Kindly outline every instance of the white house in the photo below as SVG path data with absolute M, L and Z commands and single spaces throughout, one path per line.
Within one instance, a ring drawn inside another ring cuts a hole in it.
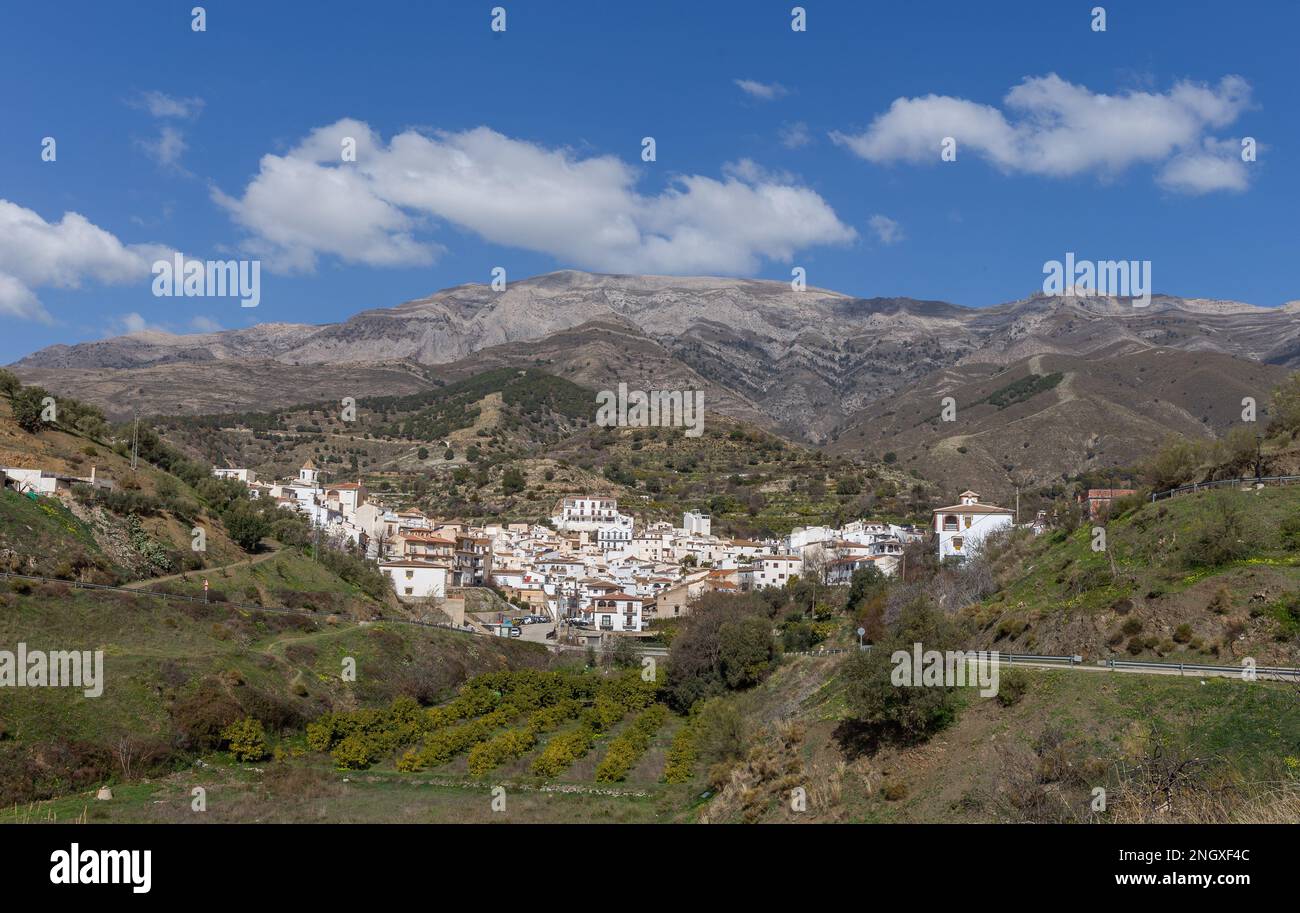
M 218 478 L 227 479 L 233 479 L 250 486 L 256 482 L 256 472 L 250 469 L 242 468 L 213 468 L 213 475 Z
M 711 515 L 696 511 L 688 511 L 683 514 L 683 529 L 688 535 L 711 536 Z
M 607 631 L 639 632 L 642 628 L 643 606 L 647 600 L 633 594 L 615 592 L 596 597 L 584 613 L 595 625 L 598 631 Z
M 324 494 L 326 501 L 336 503 L 339 510 L 346 516 L 352 516 L 358 508 L 364 504 L 368 493 L 362 483 L 340 483 L 331 486 L 325 490 Z
M 626 548 L 631 542 L 633 537 L 633 517 L 619 514 L 611 521 L 601 524 L 597 529 L 597 543 L 601 549 L 607 551 Z
M 592 496 L 565 496 L 557 501 L 553 511 L 552 522 L 557 530 L 569 532 L 595 532 L 608 523 L 618 522 L 620 516 L 616 498 Z
M 749 567 L 740 569 L 738 573 L 742 589 L 772 587 L 784 587 L 790 579 L 802 574 L 803 564 L 801 557 L 791 555 L 761 555 L 755 557 Z
M 389 577 L 399 598 L 404 601 L 426 598 L 442 598 L 446 596 L 449 568 L 444 564 L 406 560 L 384 561 L 379 563 L 379 568 L 382 573 Z
M 933 527 L 938 543 L 938 554 L 941 561 L 947 557 L 962 559 L 986 536 L 996 530 L 1009 527 L 1013 524 L 1014 512 L 1008 509 L 980 502 L 978 493 L 968 490 L 960 494 L 960 504 L 938 508 L 933 511 Z

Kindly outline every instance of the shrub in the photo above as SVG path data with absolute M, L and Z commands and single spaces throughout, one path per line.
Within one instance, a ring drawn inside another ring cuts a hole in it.
M 1259 530 L 1248 514 L 1242 509 L 1238 492 L 1215 492 L 1206 500 L 1204 513 L 1194 529 L 1192 541 L 1187 547 L 1184 557 L 1185 563 L 1192 567 L 1216 567 L 1249 557 L 1264 546 Z
M 695 734 L 693 724 L 687 723 L 680 728 L 674 737 L 667 755 L 664 772 L 664 780 L 668 783 L 684 783 L 689 781 L 693 774 L 698 755 L 695 743 Z
M 255 718 L 246 717 L 224 728 L 221 735 L 229 750 L 237 761 L 256 761 L 264 759 L 268 755 L 262 723 Z
M 1028 675 L 1024 670 L 1012 668 L 1000 671 L 997 699 L 1002 706 L 1011 706 L 1019 702 L 1028 689 Z
M 531 766 L 532 773 L 546 777 L 557 776 L 589 751 L 595 739 L 595 733 L 587 726 L 581 725 L 574 729 L 558 734 L 549 741 L 543 750 L 534 760 Z
M 633 722 L 627 731 L 612 741 L 596 772 L 596 781 L 601 782 L 615 782 L 623 780 L 628 772 L 648 747 L 654 735 L 667 719 L 668 713 L 664 705 L 656 704 L 643 711 Z

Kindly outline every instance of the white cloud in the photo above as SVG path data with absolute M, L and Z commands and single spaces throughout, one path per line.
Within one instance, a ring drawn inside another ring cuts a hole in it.
M 147 332 L 152 330 L 159 329 L 152 326 L 137 312 L 130 312 L 120 317 L 117 322 L 120 332 L 129 335 Z
M 201 333 L 210 333 L 221 332 L 224 328 L 217 321 L 205 316 L 199 315 L 192 318 L 190 322 L 190 328 Z
M 765 83 L 748 79 L 734 79 L 734 84 L 750 97 L 765 101 L 770 101 L 788 95 L 789 91 L 779 83 Z
M 141 93 L 127 102 L 132 107 L 145 110 L 152 116 L 159 119 L 175 119 L 188 120 L 197 118 L 204 105 L 204 100 L 198 97 L 177 98 L 155 90 Z M 152 159 L 163 168 L 185 174 L 189 174 L 180 166 L 180 160 L 187 147 L 184 130 L 172 124 L 164 124 L 160 129 L 158 137 L 152 140 L 136 140 L 136 144 Z
M 1191 193 L 1215 189 L 1245 189 L 1245 169 L 1206 149 L 1220 142 L 1206 133 L 1230 125 L 1250 104 L 1250 85 L 1239 76 L 1226 76 L 1214 87 L 1182 81 L 1165 93 L 1132 91 L 1116 95 L 1097 94 L 1052 74 L 1023 80 L 1004 97 L 1004 110 L 960 98 L 934 95 L 896 99 L 862 134 L 831 133 L 831 139 L 871 162 L 940 162 L 940 144 L 946 136 L 955 138 L 959 161 L 963 153 L 976 153 L 1002 170 L 1059 177 L 1093 172 L 1109 178 L 1140 162 L 1164 166 L 1161 184 Z
M 550 254 L 568 265 L 613 272 L 752 273 L 764 259 L 787 260 L 805 246 L 851 241 L 855 234 L 819 195 L 785 176 L 768 174 L 749 161 L 727 166 L 722 179 L 682 174 L 657 196 L 636 193 L 638 170 L 611 155 L 580 158 L 576 153 L 509 138 L 488 128 L 425 135 L 411 130 L 394 136 L 386 145 L 364 122 L 345 120 L 315 130 L 286 155 L 264 155 L 258 173 L 238 198 L 214 190 L 214 197 L 250 235 L 244 245 L 280 269 L 313 270 L 320 255 L 378 266 L 430 263 L 443 249 L 416 234 L 437 219 L 496 244 Z M 356 140 L 357 162 L 341 163 L 342 140 Z
M 906 238 L 898 222 L 881 214 L 874 214 L 868 221 L 869 226 L 879 241 L 887 246 L 892 245 Z
M 177 98 L 155 90 L 140 93 L 129 102 L 130 106 L 147 110 L 154 118 L 170 118 L 191 119 L 198 116 L 205 104 L 203 99 L 198 97 L 184 98 Z
M 780 142 L 787 148 L 796 149 L 809 145 L 812 141 L 812 136 L 806 123 L 798 122 L 790 124 L 783 125 L 779 133 Z
M 138 140 L 137 142 L 147 155 L 160 165 L 166 168 L 180 170 L 180 159 L 187 147 L 182 130 L 170 125 L 165 125 L 161 128 L 158 140 Z
M 147 282 L 153 260 L 170 253 L 155 245 L 125 245 L 112 234 L 92 224 L 80 214 L 67 212 L 59 222 L 48 222 L 35 212 L 6 200 L 0 199 L 0 269 L 0 313 L 48 322 L 52 319 L 35 294 L 39 287 L 78 288 L 88 280 L 112 285 L 136 281 Z
M 1241 146 L 1232 140 L 1220 142 L 1207 140 L 1200 149 L 1194 149 L 1178 154 L 1165 165 L 1157 176 L 1158 183 L 1172 191 L 1191 194 L 1201 194 L 1219 190 L 1244 191 L 1248 186 L 1246 167 L 1241 157 Z

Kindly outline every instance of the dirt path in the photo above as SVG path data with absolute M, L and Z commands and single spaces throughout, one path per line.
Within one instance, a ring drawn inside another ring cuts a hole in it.
M 160 577 L 124 584 L 123 589 L 143 589 L 154 584 L 182 578 L 194 574 L 204 574 L 208 575 L 228 569 L 247 565 L 251 566 L 271 559 L 280 553 L 279 548 L 264 554 L 224 565 L 187 571 Z

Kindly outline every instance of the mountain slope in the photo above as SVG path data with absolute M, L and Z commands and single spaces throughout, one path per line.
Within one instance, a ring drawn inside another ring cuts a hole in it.
M 1255 397 L 1262 415 L 1272 389 L 1287 373 L 1284 369 L 1219 354 L 1149 348 L 1129 353 L 1123 343 L 1089 357 L 1052 354 L 1031 356 L 1009 365 L 967 364 L 934 373 L 900 395 L 875 402 L 833 433 L 830 450 L 837 453 L 896 454 L 901 466 L 916 469 L 927 477 L 957 479 L 988 494 L 1009 494 L 1012 484 L 1044 483 L 1090 469 L 1133 465 L 1171 433 L 1195 438 L 1215 436 L 1240 422 L 1243 396 Z M 956 400 L 955 420 L 943 421 L 943 398 Z
M 862 299 L 818 288 L 797 292 L 781 281 L 605 275 L 562 271 L 513 282 L 503 293 L 482 285 L 463 285 L 393 307 L 366 310 L 341 323 L 316 326 L 273 324 L 222 333 L 181 336 L 154 333 L 44 349 L 14 365 L 22 378 L 102 404 L 118 416 L 129 410 L 196 413 L 274 407 L 307 400 L 411 392 L 497 365 L 524 366 L 532 358 L 561 366 L 554 372 L 598 389 L 623 381 L 646 388 L 675 388 L 698 383 L 723 412 L 820 445 L 850 416 L 890 396 L 901 395 L 938 370 L 982 365 L 1009 366 L 1035 355 L 1124 357 L 1156 349 L 1223 355 L 1286 367 L 1300 364 L 1300 302 L 1269 309 L 1236 302 L 1154 296 L 1146 308 L 1125 299 L 1035 296 L 983 309 L 908 298 Z

